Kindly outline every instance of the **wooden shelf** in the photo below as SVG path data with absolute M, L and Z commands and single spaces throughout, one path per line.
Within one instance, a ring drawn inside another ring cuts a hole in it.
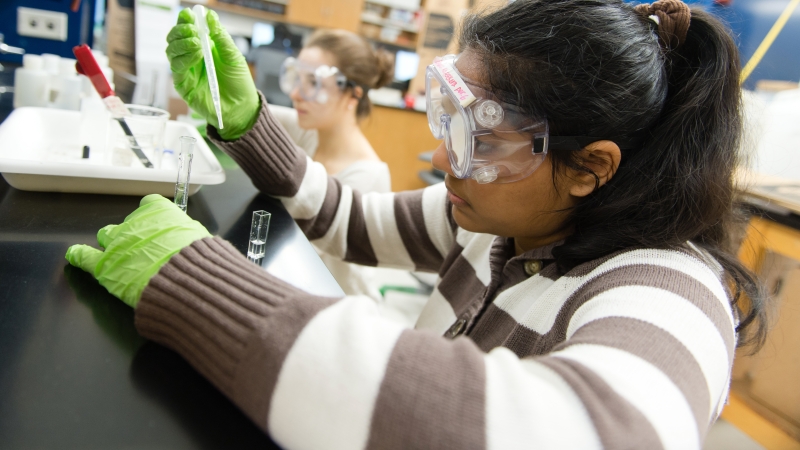
M 372 114 L 361 123 L 360 127 L 380 158 L 390 167 L 392 190 L 396 192 L 422 188 L 427 185 L 419 177 L 418 172 L 423 171 L 430 171 L 431 167 L 430 163 L 418 160 L 419 153 L 435 149 L 441 143 L 431 135 L 428 125 L 427 116 L 423 113 L 412 110 L 374 105 Z
M 418 28 L 410 25 L 392 21 L 385 19 L 381 19 L 375 18 L 370 15 L 366 15 L 362 14 L 361 19 L 362 22 L 376 25 L 386 27 L 394 28 L 411 33 L 416 34 L 419 32 Z
M 391 1 L 379 0 L 365 0 L 365 3 L 369 3 L 382 6 L 389 8 L 395 8 L 407 10 L 421 9 L 421 2 L 418 2 L 415 8 L 407 8 L 406 5 L 401 5 Z
M 800 304 L 797 293 L 800 289 L 800 265 L 800 230 L 786 226 L 763 217 L 752 216 L 745 239 L 740 246 L 738 257 L 743 264 L 756 273 L 763 282 L 771 291 L 768 307 L 771 313 L 770 329 L 763 347 L 756 355 L 745 354 L 747 349 L 737 350 L 732 373 L 731 394 L 735 393 L 754 412 L 796 441 L 800 441 L 800 408 L 795 400 L 800 394 L 796 381 L 800 372 L 800 366 L 796 356 L 800 350 L 800 334 L 796 326 L 800 317 Z M 727 417 L 723 410 L 723 416 L 769 449 L 800 449 L 800 442 L 795 442 L 793 447 L 785 444 L 767 445 L 757 437 L 758 433 L 749 431 Z
M 729 403 L 722 412 L 721 417 L 749 436 L 768 450 L 800 450 L 800 443 L 789 435 L 753 410 L 748 403 L 744 401 L 735 393 L 731 393 L 729 399 Z
M 411 51 L 416 51 L 416 46 L 413 44 L 402 44 L 373 38 L 365 37 L 368 41 L 394 47 L 398 49 L 406 50 Z
M 286 16 L 281 14 L 273 13 L 257 9 L 222 2 L 215 0 L 209 0 L 205 2 L 201 1 L 187 0 L 181 0 L 181 5 L 189 5 L 202 4 L 207 7 L 216 10 L 236 14 L 272 21 L 286 22 Z M 284 0 L 280 0 L 278 1 L 273 1 L 270 3 L 283 4 L 288 4 L 288 1 Z

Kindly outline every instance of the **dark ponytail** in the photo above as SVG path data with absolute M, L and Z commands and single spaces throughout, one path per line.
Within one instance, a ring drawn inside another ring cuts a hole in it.
M 735 258 L 730 229 L 745 218 L 736 209 L 734 172 L 738 165 L 742 123 L 738 51 L 727 29 L 707 12 L 692 8 L 690 26 L 681 45 L 664 46 L 659 43 L 658 24 L 621 1 L 609 0 L 519 0 L 506 7 L 482 16 L 467 17 L 461 33 L 461 45 L 483 55 L 488 83 L 509 102 L 518 105 L 532 115 L 548 117 L 552 135 L 595 136 L 599 139 L 642 142 L 637 148 L 623 150 L 621 164 L 612 179 L 571 210 L 567 225 L 576 231 L 553 252 L 561 272 L 619 250 L 634 248 L 683 248 L 689 240 L 712 255 L 722 267 L 733 304 L 739 315 L 740 344 L 751 343 L 758 349 L 766 337 L 765 295 L 758 279 Z M 555 177 L 564 175 L 566 168 L 588 172 L 576 151 L 550 151 Z

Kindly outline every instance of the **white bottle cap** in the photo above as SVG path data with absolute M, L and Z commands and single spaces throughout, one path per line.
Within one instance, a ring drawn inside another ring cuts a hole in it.
M 54 74 L 58 74 L 59 70 L 59 66 L 61 58 L 60 56 L 53 54 L 48 54 L 46 53 L 41 55 L 41 56 L 44 61 L 44 68 L 49 72 Z
M 61 58 L 59 64 L 59 73 L 62 75 L 72 75 L 76 73 L 76 67 L 75 69 L 76 60 L 67 58 Z
M 78 74 L 73 76 L 64 77 L 63 80 L 64 86 L 68 87 L 68 90 L 78 92 L 76 93 L 81 94 L 83 85 L 82 87 L 83 80 Z
M 38 70 L 42 70 L 44 66 L 44 61 L 40 55 L 28 54 L 23 54 L 23 66 L 25 69 Z
M 82 93 L 82 79 L 77 76 L 79 75 L 61 75 L 61 88 L 59 93 L 53 106 L 60 109 L 73 110 L 80 110 Z

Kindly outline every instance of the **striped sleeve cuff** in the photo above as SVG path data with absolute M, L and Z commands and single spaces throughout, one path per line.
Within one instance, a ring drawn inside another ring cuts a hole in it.
M 135 311 L 136 326 L 141 335 L 164 345 L 179 353 L 235 403 L 260 427 L 266 431 L 268 409 L 281 367 L 287 354 L 303 328 L 320 311 L 335 303 L 336 299 L 312 296 L 271 276 L 247 260 L 229 243 L 218 237 L 197 240 L 172 258 L 149 283 Z
M 279 122 L 269 111 L 265 97 L 259 92 L 261 108 L 254 126 L 240 138 L 232 141 L 224 141 L 213 126 L 207 126 L 207 135 L 219 148 L 232 157 L 250 178 L 255 186 L 262 192 L 269 195 L 291 197 L 297 193 L 303 180 L 307 165 L 306 154 L 296 146 L 287 132 Z

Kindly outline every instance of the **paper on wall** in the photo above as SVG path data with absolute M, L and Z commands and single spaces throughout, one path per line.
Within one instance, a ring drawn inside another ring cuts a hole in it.
M 136 0 L 135 17 L 135 37 L 137 82 L 133 97 L 133 103 L 153 106 L 166 109 L 168 105 L 169 94 L 172 82 L 169 62 L 166 56 L 167 43 L 166 38 L 170 30 L 176 23 L 179 10 L 179 0 Z

